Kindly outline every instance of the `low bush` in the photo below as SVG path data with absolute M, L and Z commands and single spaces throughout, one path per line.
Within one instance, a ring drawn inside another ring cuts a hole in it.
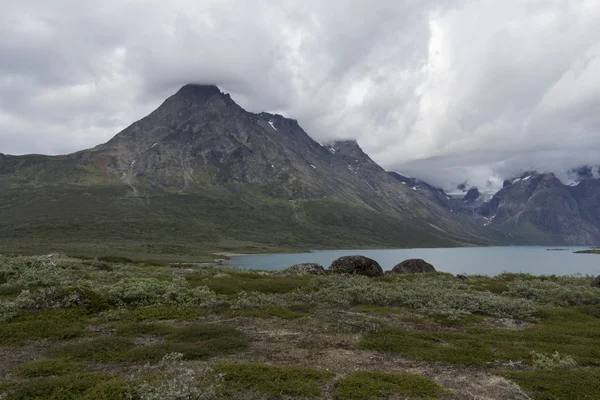
M 562 355 L 557 351 L 552 354 L 548 355 L 542 353 L 538 353 L 533 350 L 530 354 L 532 358 L 532 363 L 534 368 L 538 369 L 549 370 L 558 369 L 573 368 L 577 366 L 577 363 L 572 356 L 566 355 Z
M 231 309 L 265 309 L 273 307 L 277 304 L 277 299 L 275 296 L 258 292 L 246 293 L 248 292 L 241 292 L 237 294 L 237 298 L 231 303 Z
M 526 319 L 530 318 L 535 310 L 533 303 L 495 294 L 488 291 L 477 291 L 445 275 L 426 274 L 422 276 L 414 277 L 410 280 L 399 278 L 390 278 L 386 281 L 370 279 L 365 277 L 347 277 L 331 276 L 315 278 L 311 288 L 317 292 L 304 295 L 311 297 L 313 301 L 346 306 L 355 305 L 398 306 L 414 309 L 427 315 L 439 316 L 451 319 L 460 319 L 475 314 L 487 315 L 496 317 Z
M 85 327 L 87 320 L 87 316 L 82 314 L 76 310 L 57 310 L 55 311 L 49 311 L 33 313 L 14 313 L 8 322 L 0 324 L 0 343 L 5 344 L 22 345 L 28 341 L 51 340 L 65 340 L 83 336 L 87 333 Z
M 242 292 L 256 292 L 272 294 L 279 294 L 290 293 L 307 286 L 312 278 L 308 277 L 292 277 L 270 276 L 259 275 L 257 272 L 233 272 L 222 277 L 217 276 L 209 277 L 201 273 L 192 273 L 185 276 L 192 284 L 206 286 L 212 290 L 219 294 L 236 294 Z
M 50 359 L 32 362 L 19 365 L 12 371 L 12 375 L 23 378 L 30 378 L 54 376 L 61 376 L 81 371 L 82 366 L 75 364 L 70 361 L 61 359 Z
M 534 301 L 538 304 L 559 306 L 578 305 L 591 305 L 600 304 L 600 290 L 589 285 L 589 281 L 581 278 L 570 278 L 566 277 L 555 280 L 533 279 L 516 279 L 508 284 L 508 291 L 505 293 L 510 296 Z
M 358 400 L 387 399 L 394 394 L 403 398 L 422 398 L 433 399 L 437 398 L 445 392 L 444 388 L 439 385 L 434 381 L 421 375 L 402 373 L 386 373 L 361 371 L 344 378 L 337 382 L 335 388 L 335 398 L 342 400 Z
M 515 381 L 536 400 L 553 400 L 564 399 L 591 400 L 599 398 L 600 388 L 600 369 L 571 369 L 567 370 L 548 370 L 509 372 L 504 375 Z
M 252 391 L 261 392 L 273 396 L 290 396 L 317 397 L 321 395 L 322 385 L 328 380 L 332 379 L 334 375 L 330 372 L 313 369 L 294 366 L 273 366 L 262 364 L 221 364 L 214 367 L 214 371 L 222 375 L 228 389 L 234 391 Z
M 384 328 L 377 332 L 365 334 L 361 340 L 360 347 L 367 349 L 400 353 L 405 357 L 418 360 L 437 361 L 461 365 L 486 365 L 506 361 L 517 361 L 533 363 L 531 352 L 554 354 L 557 350 L 562 354 L 569 354 L 577 364 L 588 366 L 600 366 L 600 319 L 585 314 L 573 309 L 542 309 L 535 314 L 541 319 L 541 325 L 514 330 L 496 329 L 475 326 L 464 328 L 459 331 L 430 331 L 408 330 L 393 328 Z
M 88 313 L 97 313 L 108 308 L 108 304 L 100 295 L 88 288 L 78 287 L 70 287 L 64 288 L 50 287 L 48 288 L 42 288 L 34 292 L 27 290 L 22 292 L 15 301 L 15 305 L 19 309 L 33 311 L 76 308 L 81 310 L 85 310 Z
M 263 309 L 252 308 L 228 310 L 226 315 L 247 317 L 256 318 L 271 318 L 290 319 L 294 319 L 310 317 L 311 315 L 310 313 L 302 312 L 297 312 L 290 309 L 277 306 L 274 306 L 269 308 Z
M 179 305 L 183 306 L 200 305 L 205 305 L 210 306 L 218 302 L 216 293 L 205 287 L 200 287 L 190 288 L 185 285 L 185 280 L 181 279 L 166 280 L 162 280 L 154 278 L 127 278 L 103 287 L 99 289 L 100 294 L 113 306 L 135 307 L 152 306 L 164 306 Z
M 73 359 L 79 361 L 90 361 L 103 362 L 120 361 L 124 359 L 124 354 L 135 347 L 134 343 L 131 339 L 116 337 L 103 337 L 77 343 L 68 343 L 50 347 L 44 351 L 45 356 Z
M 142 383 L 137 389 L 133 398 L 137 400 L 214 400 L 222 398 L 221 394 L 222 378 L 211 369 L 194 369 L 187 366 L 181 362 L 184 355 L 181 353 L 169 353 L 163 357 L 156 366 L 146 367 L 148 374 L 156 378 Z
M 119 361 L 142 362 L 158 362 L 167 355 L 173 353 L 181 353 L 184 360 L 192 360 L 205 359 L 216 356 L 230 354 L 245 350 L 248 346 L 248 342 L 243 338 L 222 337 L 194 343 L 165 343 L 153 345 L 136 347 L 126 352 L 120 354 Z
M 121 381 L 109 375 L 86 373 L 79 373 L 38 380 L 33 380 L 21 382 L 8 389 L 5 398 L 9 400 L 118 400 L 123 400 L 128 399 L 127 395 L 131 390 L 127 382 Z

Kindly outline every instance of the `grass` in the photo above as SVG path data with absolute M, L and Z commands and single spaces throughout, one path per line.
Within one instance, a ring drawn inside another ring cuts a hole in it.
M 600 370 L 596 369 L 574 369 L 570 370 L 542 371 L 527 371 L 511 372 L 504 374 L 509 378 L 514 380 L 532 395 L 535 400 L 560 400 L 564 399 L 583 400 L 596 400 L 600 398 Z
M 202 359 L 224 354 L 228 354 L 246 349 L 248 345 L 243 333 L 231 326 L 206 324 L 202 325 L 174 326 L 159 324 L 132 323 L 116 325 L 117 334 L 122 336 L 102 337 L 82 342 L 62 344 L 48 348 L 44 354 L 50 357 L 59 357 L 81 361 L 108 362 L 157 362 L 170 353 L 182 353 L 184 359 Z M 145 335 L 152 335 L 162 337 L 163 343 L 140 346 L 136 346 L 132 337 L 139 337 Z
M 127 352 L 121 354 L 119 361 L 140 363 L 138 362 L 160 362 L 166 355 L 174 353 L 181 353 L 183 360 L 198 360 L 205 359 L 221 355 L 233 354 L 245 350 L 248 346 L 248 342 L 243 339 L 237 338 L 229 338 L 217 338 L 195 343 L 167 343 L 137 347 Z
M 110 362 L 125 360 L 129 351 L 135 347 L 134 341 L 128 338 L 114 337 L 99 337 L 87 341 L 75 343 L 68 343 L 50 347 L 43 352 L 47 357 L 53 357 L 66 358 L 81 361 Z
M 12 375 L 23 378 L 31 378 L 55 376 L 61 376 L 74 373 L 82 370 L 83 367 L 70 361 L 62 359 L 49 359 L 47 360 L 43 360 L 22 364 L 16 367 L 12 372 Z
M 85 328 L 88 317 L 85 314 L 77 311 L 69 310 L 58 310 L 54 311 L 46 311 L 35 313 L 22 313 L 7 323 L 0 324 L 0 344 L 24 345 L 29 341 L 52 340 L 65 340 L 83 336 L 87 333 Z
M 390 396 L 395 395 L 413 399 L 418 398 L 437 399 L 445 393 L 444 388 L 439 385 L 434 381 L 426 377 L 420 375 L 404 373 L 389 373 L 360 371 L 344 378 L 337 382 L 335 388 L 335 399 L 344 400 L 357 400 L 388 399 Z
M 291 309 L 278 306 L 274 306 L 266 309 L 241 309 L 227 310 L 226 314 L 233 316 L 239 316 L 253 318 L 269 318 L 292 319 L 306 318 L 311 316 L 311 314 L 307 312 L 299 312 L 291 310 Z
M 541 325 L 517 330 L 507 330 L 478 327 L 472 327 L 457 331 L 432 331 L 406 330 L 398 328 L 387 328 L 364 335 L 360 342 L 360 348 L 397 353 L 412 359 L 442 362 L 457 365 L 494 365 L 495 363 L 509 360 L 531 362 L 531 352 L 553 353 L 557 351 L 574 357 L 578 364 L 586 366 L 600 366 L 600 319 L 583 313 L 575 308 L 542 310 L 537 314 L 542 320 Z
M 241 273 L 232 273 L 222 277 L 206 277 L 206 275 L 193 273 L 186 275 L 186 279 L 192 283 L 198 285 L 207 286 L 212 290 L 219 294 L 236 294 L 242 292 L 255 292 L 275 294 L 289 293 L 302 288 L 308 285 L 310 278 L 300 278 L 276 277 L 264 276 L 254 273 Z
M 215 372 L 222 374 L 229 389 L 234 392 L 239 391 L 243 392 L 248 391 L 261 392 L 273 396 L 290 396 L 317 397 L 321 395 L 322 391 L 322 387 L 325 382 L 333 378 L 334 374 L 328 372 L 315 369 L 292 366 L 275 366 L 253 363 L 251 364 L 220 364 L 215 367 Z
M 122 319 L 128 320 L 147 321 L 173 320 L 178 321 L 196 321 L 198 318 L 207 314 L 207 310 L 197 307 L 161 306 L 163 307 L 145 307 L 133 310 L 126 316 Z
M 124 400 L 128 399 L 127 395 L 130 391 L 131 384 L 125 381 L 120 380 L 111 375 L 84 373 L 80 373 L 51 378 L 22 382 L 12 386 L 7 391 L 6 400 Z

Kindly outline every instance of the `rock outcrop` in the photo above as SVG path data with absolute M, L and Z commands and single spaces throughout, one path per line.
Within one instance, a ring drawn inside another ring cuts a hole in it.
M 289 269 L 295 272 L 304 274 L 321 275 L 325 273 L 324 267 L 322 265 L 315 263 L 303 263 L 292 265 Z
M 471 188 L 470 188 L 467 193 L 463 198 L 463 200 L 469 202 L 473 202 L 477 200 L 480 196 L 480 194 L 479 190 L 475 187 Z
M 338 274 L 361 275 L 371 277 L 376 277 L 385 275 L 381 267 L 375 260 L 359 255 L 354 255 L 352 256 L 346 256 L 336 259 L 328 269 L 332 272 Z
M 437 272 L 433 265 L 427 262 L 422 259 L 410 259 L 402 262 L 396 265 L 392 270 L 392 272 L 397 273 L 422 273 Z

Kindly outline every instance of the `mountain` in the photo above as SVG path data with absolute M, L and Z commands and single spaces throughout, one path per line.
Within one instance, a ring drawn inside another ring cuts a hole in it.
M 6 248 L 36 247 L 46 249 L 65 248 L 73 250 L 99 251 L 99 247 L 113 249 L 134 247 L 148 253 L 178 253 L 194 248 L 259 251 L 275 248 L 389 247 L 444 246 L 498 243 L 500 237 L 497 232 L 472 224 L 449 208 L 445 194 L 421 182 L 410 183 L 383 169 L 367 156 L 355 141 L 340 141 L 322 145 L 311 139 L 296 121 L 276 114 L 246 112 L 216 86 L 186 85 L 148 116 L 132 124 L 109 141 L 94 148 L 63 156 L 0 156 L 0 237 Z
M 493 196 L 490 202 L 483 205 L 478 212 L 486 219 L 485 226 L 501 231 L 510 239 L 518 243 L 541 244 L 560 244 L 583 245 L 600 243 L 600 214 L 597 210 L 600 203 L 600 181 L 592 178 L 584 179 L 576 186 L 566 186 L 552 173 L 528 172 L 518 178 L 506 181 L 503 188 Z

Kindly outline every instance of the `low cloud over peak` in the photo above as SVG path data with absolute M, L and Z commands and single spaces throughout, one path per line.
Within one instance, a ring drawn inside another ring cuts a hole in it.
M 564 172 L 584 164 L 597 165 L 600 153 L 600 3 L 593 1 L 548 2 L 515 0 L 503 1 L 380 1 L 374 4 L 347 0 L 315 1 L 272 1 L 194 0 L 154 1 L 107 0 L 101 6 L 88 0 L 18 1 L 0 0 L 0 131 L 0 152 L 18 154 L 34 152 L 55 154 L 74 151 L 104 142 L 136 119 L 140 119 L 186 83 L 216 84 L 247 110 L 278 113 L 298 120 L 305 130 L 319 142 L 352 138 L 376 161 L 385 167 L 446 187 L 466 181 L 475 187 L 500 186 L 504 178 L 529 170 Z

